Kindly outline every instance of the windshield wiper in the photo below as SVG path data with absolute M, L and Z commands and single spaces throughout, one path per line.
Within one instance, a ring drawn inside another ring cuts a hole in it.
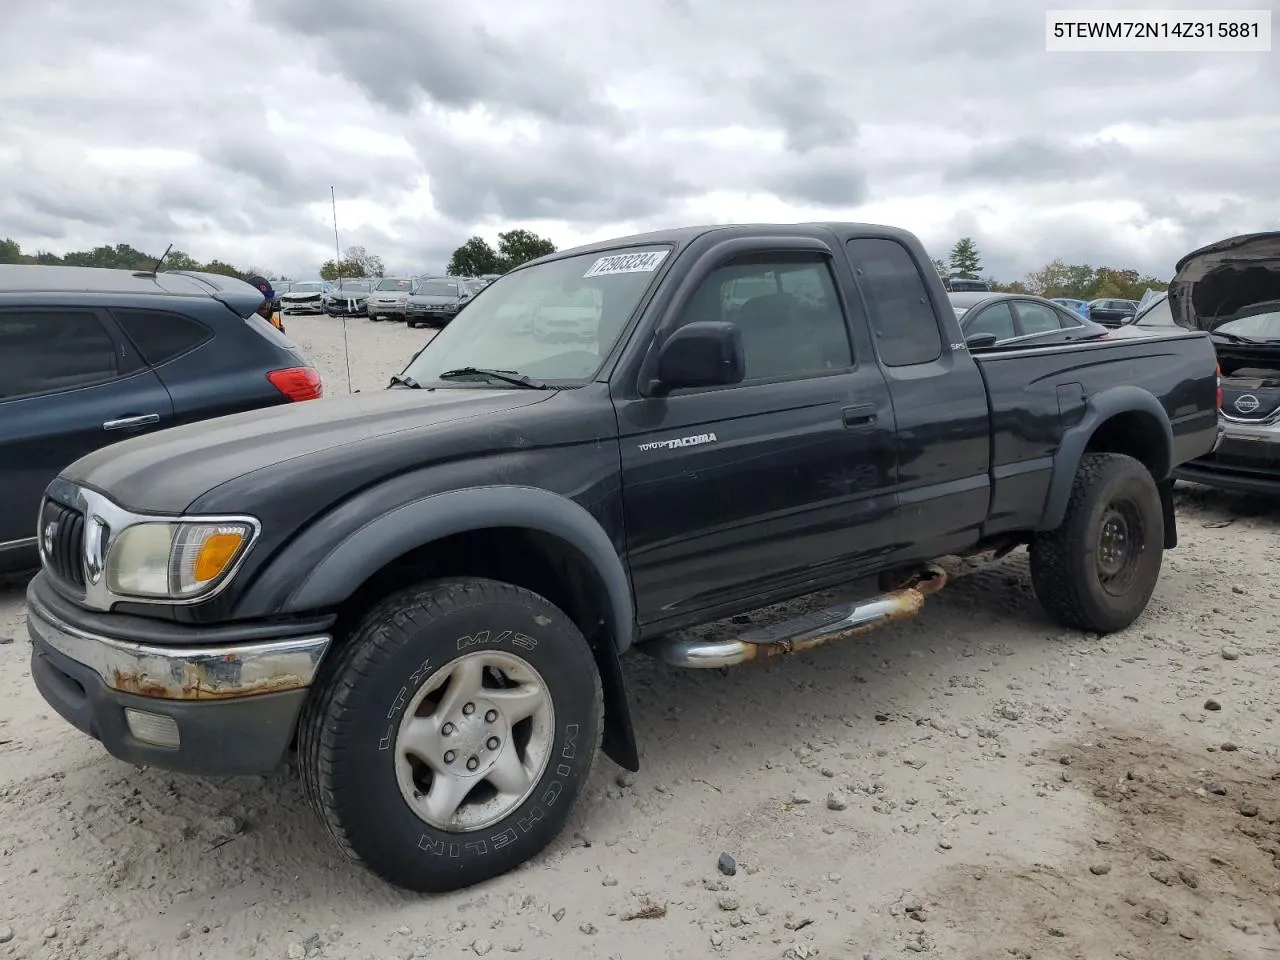
M 477 377 L 493 379 L 531 389 L 547 390 L 549 385 L 525 375 L 519 374 L 518 371 L 481 368 L 469 366 L 445 371 L 439 374 L 436 379 L 443 380 L 460 379 L 466 377 Z
M 1222 338 L 1234 343 L 1245 344 L 1266 344 L 1272 342 L 1264 338 L 1249 337 L 1231 333 L 1214 330 L 1210 335 Z
M 390 379 L 389 386 L 402 385 L 412 389 L 422 389 L 421 385 L 411 377 L 403 375 L 393 375 Z

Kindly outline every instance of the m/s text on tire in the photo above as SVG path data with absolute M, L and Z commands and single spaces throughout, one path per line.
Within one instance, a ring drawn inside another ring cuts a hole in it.
M 339 846 L 389 882 L 420 892 L 448 892 L 504 874 L 543 850 L 560 833 L 598 752 L 603 708 L 601 684 L 589 645 L 563 612 L 530 591 L 487 579 L 439 580 L 392 595 L 368 611 L 323 669 L 299 725 L 299 763 L 308 799 Z

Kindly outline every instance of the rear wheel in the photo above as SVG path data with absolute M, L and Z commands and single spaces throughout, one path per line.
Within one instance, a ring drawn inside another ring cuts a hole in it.
M 579 630 L 562 611 L 532 592 L 493 580 L 442 580 L 397 593 L 367 612 L 346 644 L 327 661 L 301 721 L 298 752 L 305 793 L 339 846 L 391 883 L 420 892 L 449 892 L 504 874 L 540 852 L 559 835 L 593 763 L 599 745 L 603 708 L 601 685 L 591 650 Z
M 1141 462 L 1122 454 L 1087 454 L 1081 460 L 1063 523 L 1054 531 L 1037 535 L 1030 548 L 1030 569 L 1034 588 L 1044 610 L 1056 621 L 1070 628 L 1106 633 L 1122 630 L 1132 624 L 1144 611 L 1159 578 L 1164 545 L 1164 520 L 1159 491 L 1153 477 Z

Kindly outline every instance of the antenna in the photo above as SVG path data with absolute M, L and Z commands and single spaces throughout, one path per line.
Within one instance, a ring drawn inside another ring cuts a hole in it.
M 152 275 L 156 275 L 160 267 L 169 254 L 173 247 L 173 243 L 170 243 L 160 258 L 158 258 L 152 268 L 148 272 Z
M 342 266 L 336 211 L 336 197 L 334 188 L 331 184 L 331 204 L 333 215 L 333 219 L 335 246 L 335 264 L 338 274 L 339 285 L 341 288 Z M 348 338 L 348 322 L 347 312 L 342 310 L 342 324 L 344 351 L 348 386 L 348 392 L 353 393 L 352 379 Z

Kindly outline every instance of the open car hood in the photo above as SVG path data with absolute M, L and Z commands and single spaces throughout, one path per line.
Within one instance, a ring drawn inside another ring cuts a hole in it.
M 1205 246 L 1186 255 L 1176 264 L 1176 274 L 1169 288 L 1170 307 L 1174 321 L 1185 328 L 1210 331 L 1230 320 L 1248 313 L 1248 308 L 1258 304 L 1280 300 L 1280 230 L 1236 236 Z

